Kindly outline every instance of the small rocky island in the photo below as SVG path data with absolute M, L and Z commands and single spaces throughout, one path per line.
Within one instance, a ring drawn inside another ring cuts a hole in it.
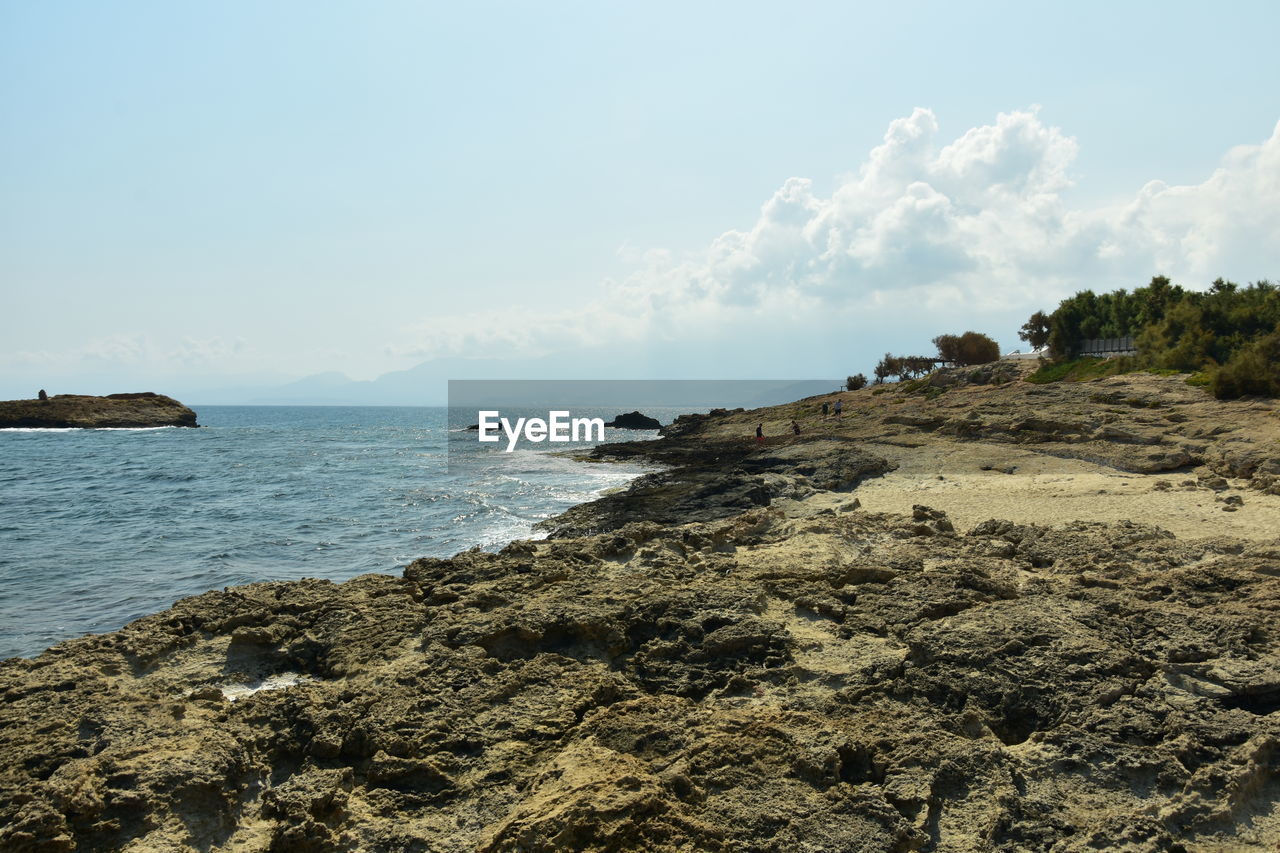
M 629 413 L 621 414 L 605 424 L 606 427 L 640 430 L 659 430 L 662 425 L 657 419 L 647 416 L 638 411 L 634 411 Z
M 175 399 L 152 392 L 124 393 L 100 396 L 64 394 L 48 397 L 43 392 L 35 399 L 0 401 L 0 429 L 13 428 L 142 428 L 172 426 L 193 427 L 198 426 L 195 412 Z

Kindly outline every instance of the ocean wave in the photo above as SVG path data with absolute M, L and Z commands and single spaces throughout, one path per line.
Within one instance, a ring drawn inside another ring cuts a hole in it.
M 43 428 L 23 427 L 14 427 L 0 428 L 0 433 L 83 433 L 106 432 L 146 432 L 176 429 L 188 429 L 184 427 L 167 425 L 166 426 L 139 428 L 119 428 L 103 427 L 85 428 L 79 427 L 57 428 L 47 427 Z
M 396 574 L 417 557 L 446 557 L 472 547 L 496 551 L 514 539 L 542 538 L 533 525 L 576 504 L 625 485 L 647 469 L 640 465 L 586 465 L 557 451 L 521 449 L 512 454 L 466 451 L 445 464 L 448 436 L 441 421 L 422 429 L 422 411 L 377 410 L 333 413 L 324 410 L 223 407 L 198 412 L 205 429 L 185 431 L 181 441 L 68 440 L 64 434 L 96 430 L 21 428 L 0 456 L 0 502 L 5 506 L 4 551 L 0 563 L 0 652 L 33 655 L 56 640 L 118 628 L 131 618 L 165 609 L 182 597 L 249 582 L 310 577 L 341 581 L 370 571 Z M 181 428 L 159 427 L 116 431 L 143 432 Z

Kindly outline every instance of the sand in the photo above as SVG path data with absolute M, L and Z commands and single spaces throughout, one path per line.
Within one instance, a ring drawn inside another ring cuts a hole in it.
M 1190 473 L 1134 474 L 1080 460 L 1061 458 L 1015 447 L 956 443 L 908 449 L 872 443 L 866 448 L 889 457 L 900 465 L 895 471 L 861 484 L 855 492 L 867 511 L 908 512 L 917 503 L 945 511 L 962 531 L 991 518 L 1046 525 L 1078 520 L 1103 522 L 1138 521 L 1163 527 L 1181 538 L 1229 537 L 1263 541 L 1280 537 L 1280 497 L 1243 487 L 1243 482 L 1220 492 L 1201 487 Z M 1239 496 L 1244 504 L 1234 511 L 1225 511 L 1224 497 Z M 1012 474 L 993 469 L 1013 465 Z

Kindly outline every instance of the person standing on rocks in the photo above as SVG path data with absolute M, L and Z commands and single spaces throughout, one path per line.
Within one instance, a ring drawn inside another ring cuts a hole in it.
M 757 426 L 756 433 L 756 441 L 758 444 L 762 444 L 764 440 L 763 431 L 763 427 L 762 423 Z
M 797 422 L 794 418 L 791 422 L 791 427 L 794 435 L 801 435 L 801 428 Z
M 826 401 L 824 401 L 821 408 L 822 416 L 825 420 L 829 414 L 829 403 Z
M 837 399 L 835 403 L 834 409 L 834 413 L 836 418 L 841 418 L 842 416 L 843 403 L 842 399 Z

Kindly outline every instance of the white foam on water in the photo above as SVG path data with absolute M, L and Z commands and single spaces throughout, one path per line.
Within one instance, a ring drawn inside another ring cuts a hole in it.
M 114 428 L 108 427 L 86 428 L 28 428 L 18 427 L 0 428 L 0 432 L 22 432 L 55 433 L 90 432 L 115 431 L 140 432 L 184 428 L 170 425 L 156 427 L 144 428 Z

